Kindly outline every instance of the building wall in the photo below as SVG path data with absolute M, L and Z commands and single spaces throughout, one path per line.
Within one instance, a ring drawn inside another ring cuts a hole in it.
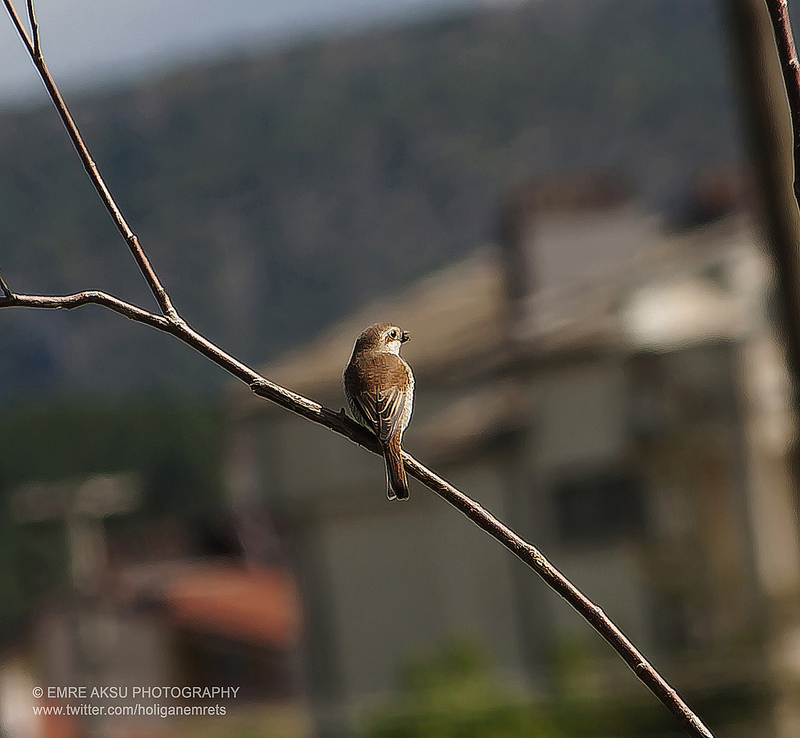
M 569 335 L 600 337 L 596 346 L 567 346 L 561 366 L 509 363 L 507 377 L 496 366 L 468 377 L 441 368 L 437 381 L 420 375 L 418 399 L 405 447 L 479 501 L 538 548 L 612 617 L 643 651 L 674 667 L 677 686 L 711 691 L 714 684 L 752 695 L 767 668 L 764 608 L 766 578 L 757 568 L 769 558 L 795 585 L 796 526 L 785 505 L 775 502 L 767 466 L 757 466 L 761 410 L 751 407 L 761 363 L 751 346 L 753 335 L 767 335 L 768 326 L 744 326 L 738 317 L 753 314 L 753 304 L 743 304 L 736 280 L 718 280 L 720 269 L 711 269 L 721 253 L 741 257 L 741 236 L 723 229 L 720 243 L 685 243 L 669 279 L 702 287 L 699 311 L 719 308 L 723 322 L 692 331 L 695 313 L 676 311 L 673 341 L 663 346 L 639 343 L 623 330 Z M 308 659 L 312 696 L 344 735 L 356 711 L 396 686 L 402 664 L 454 635 L 472 634 L 487 644 L 508 680 L 527 683 L 540 695 L 558 687 L 565 654 L 576 645 L 586 664 L 574 674 L 595 679 L 595 686 L 630 685 L 630 675 L 608 647 L 524 565 L 445 504 L 413 482 L 409 504 L 386 503 L 383 461 L 325 430 L 286 414 L 272 414 L 257 430 L 262 494 L 289 519 L 308 604 Z M 417 446 L 428 419 L 440 416 L 459 399 L 509 380 L 518 384 L 523 424 L 499 446 L 485 441 L 441 463 L 432 447 Z M 608 227 L 639 235 L 644 220 L 621 210 Z M 782 555 L 774 554 L 769 526 L 778 515 L 784 524 Z M 627 292 L 617 293 L 608 319 L 620 323 Z M 764 303 L 767 289 L 759 283 L 753 300 Z M 665 290 L 671 307 L 685 292 Z M 618 250 L 620 259 L 636 251 L 633 242 Z M 323 399 L 333 408 L 343 404 L 338 395 Z M 554 229 L 553 244 L 568 231 Z
M 363 452 L 345 439 L 287 414 L 262 429 L 264 485 L 271 501 L 288 520 L 298 550 L 298 558 L 312 602 L 311 626 L 319 631 L 311 637 L 309 658 L 335 659 L 336 671 L 316 674 L 319 691 L 333 690 L 350 705 L 396 687 L 403 663 L 414 656 L 421 656 L 455 636 L 475 637 L 489 646 L 501 669 L 514 680 L 526 679 L 522 662 L 514 586 L 507 552 L 431 493 L 412 481 L 410 502 L 389 504 L 386 499 L 383 460 Z M 453 469 L 448 478 L 475 496 L 499 516 L 504 518 L 506 489 L 490 457 Z

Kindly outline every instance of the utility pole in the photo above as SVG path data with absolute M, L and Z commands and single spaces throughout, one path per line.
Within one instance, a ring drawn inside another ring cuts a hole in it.
M 33 524 L 49 521 L 63 521 L 66 529 L 72 588 L 72 598 L 66 614 L 70 621 L 72 661 L 69 666 L 70 674 L 56 675 L 72 685 L 94 686 L 100 676 L 102 665 L 105 659 L 103 644 L 98 643 L 100 629 L 97 618 L 97 602 L 107 566 L 107 553 L 102 519 L 115 515 L 127 513 L 137 506 L 141 496 L 139 484 L 135 476 L 128 474 L 111 475 L 96 475 L 80 482 L 26 484 L 13 491 L 10 498 L 12 515 L 18 524 Z M 88 735 L 100 735 L 100 726 L 91 724 L 85 725 Z

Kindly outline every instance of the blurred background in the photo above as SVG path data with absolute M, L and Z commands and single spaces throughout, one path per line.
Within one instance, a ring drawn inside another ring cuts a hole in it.
M 405 447 L 536 545 L 614 619 L 721 738 L 800 736 L 800 565 L 795 474 L 797 335 L 781 259 L 798 240 L 787 111 L 762 0 L 335 1 L 162 3 L 43 0 L 36 5 L 44 51 L 113 193 L 185 319 L 205 335 L 270 378 L 337 409 L 344 404 L 340 378 L 358 332 L 378 319 L 396 322 L 413 335 L 403 352 L 415 370 L 418 396 Z M 71 312 L 0 310 L 0 737 L 5 738 L 105 737 L 320 738 L 622 737 L 683 735 L 673 720 L 591 628 L 508 552 L 415 482 L 407 505 L 386 503 L 382 462 L 329 432 L 266 404 L 174 339 L 92 306 Z M 15 292 L 59 294 L 94 287 L 152 309 L 153 300 L 85 175 L 8 21 L 0 29 L 0 268 Z

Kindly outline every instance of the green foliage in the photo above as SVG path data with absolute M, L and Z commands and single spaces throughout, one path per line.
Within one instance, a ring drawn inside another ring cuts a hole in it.
M 400 694 L 394 702 L 372 713 L 366 721 L 362 734 L 366 738 L 555 738 L 561 735 L 545 712 L 520 695 L 510 693 L 491 670 L 486 655 L 475 643 L 468 641 L 455 641 L 433 657 L 415 662 L 405 670 Z
M 550 669 L 555 698 L 548 706 L 550 714 L 563 733 L 571 738 L 641 738 L 646 735 L 655 738 L 678 738 L 684 734 L 672 715 L 654 700 L 648 692 L 638 689 L 627 668 L 607 649 L 607 645 L 587 631 L 584 635 L 561 638 L 552 645 Z M 723 726 L 736 726 L 733 730 L 739 730 L 756 716 L 765 711 L 768 700 L 763 687 L 747 682 L 714 687 L 711 681 L 702 691 L 695 692 L 688 686 L 676 685 L 679 691 L 708 723 L 723 732 Z
M 498 679 L 484 650 L 474 641 L 456 640 L 431 656 L 410 663 L 403 672 L 398 695 L 390 702 L 372 711 L 363 722 L 361 738 L 567 738 L 679 738 L 683 733 L 671 714 L 631 680 L 631 692 L 620 691 L 625 680 L 613 679 L 617 687 L 606 689 L 610 673 L 617 673 L 619 664 L 611 654 L 599 655 L 588 639 L 567 639 L 558 644 L 553 654 L 554 693 L 534 701 L 531 696 L 512 691 Z M 687 693 L 691 703 L 716 726 L 743 726 L 766 709 L 769 697 L 762 688 L 748 684 L 730 686 L 697 694 Z

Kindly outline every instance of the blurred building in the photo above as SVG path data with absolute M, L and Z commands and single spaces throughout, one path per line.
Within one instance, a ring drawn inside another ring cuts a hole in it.
M 587 175 L 521 187 L 504 205 L 500 243 L 367 307 L 264 369 L 265 376 L 336 409 L 344 405 L 340 377 L 358 333 L 373 321 L 394 321 L 413 335 L 404 350 L 418 380 L 414 416 L 404 442 L 407 450 L 478 501 L 540 549 L 614 619 L 695 705 L 724 694 L 738 705 L 739 735 L 776 735 L 781 678 L 800 664 L 785 646 L 777 612 L 799 599 L 798 534 L 786 466 L 791 431 L 787 376 L 769 315 L 772 272 L 738 178 L 719 172 L 704 176 L 678 219 L 645 212 L 625 184 L 614 177 Z M 640 686 L 611 650 L 521 563 L 427 490 L 412 482 L 410 503 L 390 504 L 385 500 L 383 462 L 328 431 L 246 394 L 237 395 L 229 458 L 229 487 L 234 507 L 244 512 L 266 502 L 284 524 L 304 595 L 308 687 L 321 735 L 348 735 L 362 713 L 392 690 L 404 663 L 460 633 L 487 643 L 506 680 L 544 697 L 565 690 L 590 696 L 639 695 Z
M 230 736 L 273 723 L 305 726 L 308 718 L 299 706 L 298 640 L 301 623 L 296 578 L 282 566 L 258 561 L 247 562 L 223 550 L 224 524 L 211 542 L 209 532 L 170 520 L 129 525 L 108 535 L 98 521 L 111 507 L 95 493 L 101 480 L 107 493 L 121 477 L 94 477 L 78 485 L 28 485 L 16 491 L 17 511 L 27 513 L 30 506 L 39 510 L 39 519 L 66 516 L 73 586 L 49 594 L 41 603 L 31 625 L 30 643 L 18 653 L 0 659 L 0 681 L 11 684 L 0 704 L 0 726 L 10 722 L 8 737 L 72 737 L 155 738 L 190 735 Z M 78 696 L 63 690 L 71 687 L 86 690 Z M 75 708 L 98 711 L 75 714 Z

